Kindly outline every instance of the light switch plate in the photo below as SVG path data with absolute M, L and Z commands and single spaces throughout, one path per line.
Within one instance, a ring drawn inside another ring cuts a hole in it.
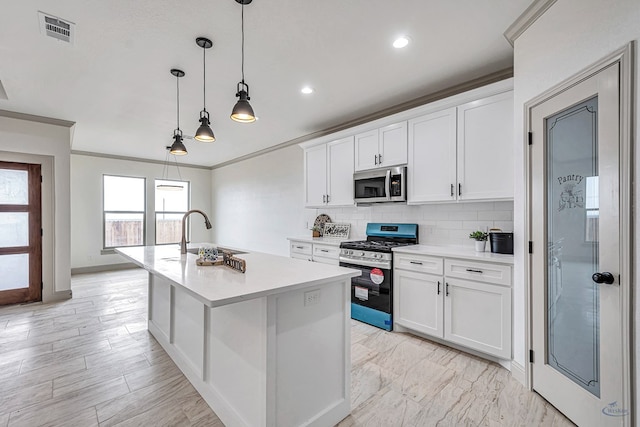
M 319 303 L 320 299 L 320 294 L 321 296 L 320 290 L 313 290 L 304 293 L 304 306 L 306 306 L 315 305 Z

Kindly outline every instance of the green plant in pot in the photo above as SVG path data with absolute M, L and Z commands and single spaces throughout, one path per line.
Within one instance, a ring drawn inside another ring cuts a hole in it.
M 319 237 L 321 236 L 322 228 L 319 226 L 315 225 L 314 227 L 313 225 L 312 234 L 313 232 L 312 236 L 315 237 Z
M 488 233 L 483 231 L 478 230 L 471 233 L 470 232 L 469 238 L 475 240 L 475 250 L 478 252 L 484 252 L 487 239 L 488 239 Z

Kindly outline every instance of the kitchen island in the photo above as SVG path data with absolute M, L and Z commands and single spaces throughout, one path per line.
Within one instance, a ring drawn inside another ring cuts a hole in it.
M 350 278 L 361 274 L 357 270 L 318 264 L 262 253 L 247 253 L 236 256 L 246 260 L 247 270 L 244 274 L 223 266 L 196 266 L 196 254 L 180 254 L 178 246 L 147 246 L 115 249 L 118 253 L 149 272 L 148 329 L 162 346 L 226 426 L 333 426 L 350 413 Z

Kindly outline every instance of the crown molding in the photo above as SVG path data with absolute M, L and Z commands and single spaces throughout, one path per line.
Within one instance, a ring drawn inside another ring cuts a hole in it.
M 108 154 L 75 150 L 71 150 L 71 155 L 79 155 L 84 156 L 104 158 L 118 160 L 139 162 L 155 164 L 160 164 L 164 165 L 166 161 L 148 159 L 126 156 Z M 180 163 L 181 168 L 191 168 L 209 170 L 212 168 L 209 166 L 187 164 L 185 163 Z
M 511 25 L 503 34 L 509 43 L 514 47 L 515 40 L 522 34 L 541 16 L 558 0 L 535 0 Z
M 0 110 L 0 117 L 4 117 L 16 119 L 47 124 L 71 128 L 75 125 L 75 122 L 47 117 L 28 114 L 5 110 Z

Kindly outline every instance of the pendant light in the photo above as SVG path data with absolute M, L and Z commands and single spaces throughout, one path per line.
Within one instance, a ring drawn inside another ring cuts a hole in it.
M 182 191 L 185 187 L 181 184 L 172 184 L 166 183 L 168 181 L 170 181 L 169 176 L 169 159 L 170 151 L 171 147 L 166 147 L 166 157 L 161 180 L 165 182 L 165 183 L 159 184 L 155 187 L 159 190 L 164 191 Z M 182 181 L 181 175 L 176 157 L 174 155 L 174 159 L 177 170 L 179 181 Z
M 194 137 L 197 140 L 201 142 L 215 142 L 215 137 L 210 125 L 209 114 L 206 109 L 206 63 L 205 59 L 206 55 L 206 49 L 211 48 L 213 44 L 208 38 L 202 37 L 198 37 L 196 40 L 196 44 L 203 49 L 203 110 L 201 111 L 199 120 L 201 124 L 198 128 Z
M 242 75 L 242 80 L 237 85 L 237 91 L 236 95 L 239 99 L 232 111 L 231 118 L 235 121 L 243 123 L 250 123 L 256 120 L 254 112 L 249 102 L 250 99 L 249 94 L 249 87 L 244 80 L 244 5 L 250 4 L 252 0 L 235 0 L 242 5 L 241 21 L 242 43 L 242 61 L 241 65 Z
M 174 141 L 169 150 L 171 154 L 178 155 L 187 155 L 187 150 L 183 143 L 183 136 L 182 132 L 179 127 L 179 79 L 185 75 L 184 71 L 177 69 L 171 69 L 171 74 L 176 77 L 177 87 L 177 127 L 174 131 L 173 137 Z

